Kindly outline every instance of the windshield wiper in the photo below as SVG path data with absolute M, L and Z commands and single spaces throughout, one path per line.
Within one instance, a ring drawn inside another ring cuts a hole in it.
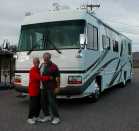
M 33 45 L 32 49 L 30 49 L 27 53 L 27 55 L 30 55 L 33 50 L 34 52 L 34 48 L 38 47 L 36 46 L 38 45 Z M 36 42 L 42 41 L 42 39 L 41 39 Z
M 38 46 L 36 45 L 35 45 L 31 48 L 33 49 L 30 49 L 27 53 L 27 55 L 30 55 L 33 50 L 34 52 L 34 49 Z
M 33 50 L 33 48 L 27 52 L 27 55 L 30 55 Z
M 54 43 L 47 39 L 47 41 L 46 41 L 45 39 L 44 44 L 46 44 L 46 42 L 48 42 L 52 45 L 55 50 L 60 54 L 62 54 L 62 52 L 58 49 Z
M 30 55 L 31 53 L 37 45 L 36 45 L 31 48 L 33 49 L 30 49 L 27 53 L 27 55 Z
M 48 40 L 46 36 L 48 36 L 49 36 L 49 32 L 48 31 L 45 35 L 43 41 L 44 39 L 44 46 L 47 47 L 47 42 L 49 42 L 58 53 L 61 54 L 62 53 L 50 39 L 49 41 L 49 37 L 48 38 Z

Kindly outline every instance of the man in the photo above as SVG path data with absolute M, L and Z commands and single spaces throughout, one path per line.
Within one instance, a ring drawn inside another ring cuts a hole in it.
M 33 57 L 33 66 L 30 70 L 29 75 L 29 81 L 28 92 L 30 97 L 29 102 L 29 111 L 28 118 L 27 122 L 30 124 L 35 124 L 37 120 L 38 121 L 41 122 L 41 119 L 39 117 L 41 107 L 40 100 L 40 81 L 42 80 L 46 82 L 49 80 L 53 79 L 52 78 L 48 76 L 41 76 L 40 74 L 39 65 L 40 63 L 39 58 L 35 57 L 34 59 Z
M 60 121 L 59 115 L 57 107 L 56 99 L 56 95 L 59 91 L 60 85 L 60 73 L 58 68 L 56 64 L 52 63 L 51 58 L 51 54 L 49 53 L 44 53 L 43 57 L 44 61 L 44 62 L 41 66 L 40 70 L 42 75 L 45 75 L 52 76 L 53 79 L 52 80 L 47 82 L 43 81 L 41 83 L 41 99 L 42 109 L 44 113 L 45 116 L 43 120 L 44 122 L 47 121 L 51 121 L 52 124 L 58 124 Z M 51 115 L 52 113 L 52 117 Z

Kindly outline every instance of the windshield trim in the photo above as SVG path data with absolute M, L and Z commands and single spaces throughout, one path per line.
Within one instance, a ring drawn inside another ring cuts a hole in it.
M 80 49 L 80 47 L 78 48 L 61 48 L 58 50 L 69 50 L 78 49 L 76 50 Z M 37 51 L 43 51 L 56 50 L 54 49 L 41 49 L 39 50 L 32 50 L 32 52 Z M 17 50 L 17 52 L 27 52 L 31 50 L 23 50 L 21 51 Z
M 21 33 L 22 31 L 22 30 L 32 28 L 32 26 L 36 27 L 35 26 L 37 27 L 39 25 L 44 26 L 45 24 L 49 24 L 48 25 L 53 23 L 57 25 L 58 24 L 60 23 L 58 22 L 66 24 L 68 25 L 68 24 L 73 22 L 76 21 L 80 21 L 84 22 L 84 30 L 83 28 L 85 34 L 86 32 L 85 33 L 86 27 L 86 20 L 84 19 L 75 19 L 77 20 L 72 20 L 58 21 L 49 22 L 39 23 L 32 24 L 24 25 L 21 26 Z M 33 50 L 29 49 L 22 49 L 21 51 L 20 46 L 19 42 L 20 44 L 20 38 L 18 44 L 18 52 L 28 51 L 32 50 L 30 51 L 37 51 L 50 50 L 54 50 L 54 48 L 50 49 L 52 48 L 45 49 L 47 48 L 43 49 L 31 49 Z M 80 49 L 80 45 L 77 47 L 71 47 L 67 48 L 69 47 L 58 48 L 58 50 L 71 49 Z M 20 36 L 21 38 L 21 34 L 20 32 Z
M 75 19 L 77 20 L 72 20 L 58 21 L 52 21 L 48 22 L 40 23 L 31 24 L 21 25 L 21 30 L 25 28 L 28 28 L 30 26 L 36 26 L 41 25 L 42 26 L 46 24 L 52 24 L 50 23 L 57 24 L 60 22 L 60 23 L 64 23 L 65 24 L 66 23 L 67 24 L 71 23 L 75 21 L 84 21 L 84 22 L 86 26 L 86 20 L 84 19 Z

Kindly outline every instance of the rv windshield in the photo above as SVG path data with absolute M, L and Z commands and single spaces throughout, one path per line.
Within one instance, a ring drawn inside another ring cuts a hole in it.
M 27 25 L 22 26 L 21 31 L 21 33 L 18 48 L 19 51 L 41 50 L 48 50 L 57 48 L 58 49 L 69 49 L 80 48 L 80 34 L 82 34 L 84 33 L 85 21 L 83 20 L 78 20 L 74 21 L 69 21 L 55 22 L 43 23 L 39 24 Z M 55 44 L 55 48 L 54 46 Z

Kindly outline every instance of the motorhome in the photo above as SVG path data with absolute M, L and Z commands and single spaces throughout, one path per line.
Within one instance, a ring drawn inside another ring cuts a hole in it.
M 111 27 L 105 23 L 94 14 L 84 10 L 76 9 L 78 10 L 62 10 L 50 11 L 43 13 L 29 14 L 31 15 L 26 16 L 24 21 L 21 27 L 21 31 L 19 40 L 17 56 L 16 62 L 15 79 L 15 89 L 18 91 L 27 93 L 27 89 L 29 81 L 29 70 L 32 65 L 32 61 L 33 57 L 39 57 L 42 63 L 43 61 L 42 57 L 44 52 L 48 52 L 52 54 L 52 61 L 57 64 L 60 70 L 61 76 L 60 91 L 57 97 L 60 98 L 79 98 L 89 96 L 92 98 L 97 100 L 102 92 L 106 89 L 121 83 L 125 86 L 127 81 L 132 79 L 132 41 L 127 37 Z

